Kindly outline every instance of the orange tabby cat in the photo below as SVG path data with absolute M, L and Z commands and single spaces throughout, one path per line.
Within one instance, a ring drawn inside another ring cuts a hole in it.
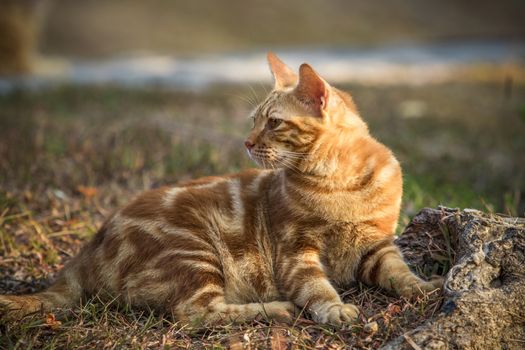
M 275 88 L 253 114 L 254 125 L 245 143 L 250 157 L 267 170 L 249 170 L 228 176 L 203 178 L 173 187 L 154 189 L 143 194 L 112 216 L 79 254 L 68 263 L 55 283 L 44 292 L 26 296 L 0 296 L 0 304 L 8 307 L 10 317 L 17 317 L 43 309 L 73 306 L 84 296 L 102 293 L 116 296 L 134 305 L 144 305 L 172 312 L 178 320 L 207 323 L 251 320 L 259 315 L 282 320 L 290 320 L 296 307 L 307 309 L 316 322 L 338 325 L 355 321 L 359 311 L 355 305 L 343 303 L 335 288 L 359 280 L 405 296 L 437 289 L 442 281 L 425 282 L 411 272 L 393 242 L 402 197 L 402 176 L 399 164 L 389 149 L 371 137 L 350 96 L 330 86 L 307 63 L 300 66 L 299 77 L 270 52 L 268 59 L 275 81 Z

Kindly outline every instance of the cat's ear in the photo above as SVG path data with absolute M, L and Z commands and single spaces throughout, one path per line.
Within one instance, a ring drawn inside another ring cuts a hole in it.
M 323 111 L 328 112 L 331 106 L 333 98 L 330 85 L 316 73 L 310 65 L 305 63 L 300 66 L 299 75 L 299 82 L 295 90 L 295 94 L 298 99 L 313 110 L 322 114 Z
M 269 66 L 274 78 L 274 89 L 278 90 L 295 86 L 298 79 L 296 73 L 283 62 L 272 52 L 268 52 L 267 57 L 268 62 Z

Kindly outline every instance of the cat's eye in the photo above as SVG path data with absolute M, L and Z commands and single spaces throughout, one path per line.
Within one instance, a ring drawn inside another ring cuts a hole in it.
M 273 118 L 269 118 L 267 124 L 269 129 L 274 129 L 278 127 L 282 122 L 282 119 Z

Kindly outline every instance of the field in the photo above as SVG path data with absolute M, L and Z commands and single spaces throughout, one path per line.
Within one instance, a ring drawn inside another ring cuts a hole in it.
M 267 86 L 217 87 L 201 93 L 167 91 L 162 89 L 135 90 L 113 87 L 59 87 L 43 91 L 16 91 L 0 97 L 0 293 L 25 293 L 42 289 L 63 265 L 97 229 L 105 217 L 140 191 L 198 176 L 226 173 L 253 166 L 241 144 L 250 126 L 248 115 L 253 103 L 263 98 Z M 399 232 L 420 209 L 426 206 L 472 207 L 487 211 L 523 216 L 525 208 L 525 87 L 501 82 L 471 84 L 466 82 L 413 87 L 405 86 L 374 87 L 348 86 L 373 134 L 394 150 L 404 167 L 405 191 Z M 360 348 L 375 348 L 420 323 L 439 308 L 440 298 L 436 294 L 414 301 L 399 299 L 357 284 L 343 293 L 345 298 L 358 304 L 364 313 L 357 325 L 339 330 L 314 324 L 304 315 L 298 317 L 294 327 L 261 321 L 255 323 L 202 330 L 175 323 L 169 316 L 145 310 L 130 310 L 126 305 L 104 304 L 93 298 L 72 311 L 31 317 L 22 322 L 0 324 L 0 348 L 109 348 L 210 347 L 215 348 L 270 347 L 284 350 L 286 344 L 295 344 L 298 348 L 341 347 L 347 344 Z M 377 331 L 369 323 L 375 321 L 379 324 Z

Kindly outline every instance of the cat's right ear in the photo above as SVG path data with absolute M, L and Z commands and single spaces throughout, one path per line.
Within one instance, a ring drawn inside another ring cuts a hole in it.
M 296 73 L 283 62 L 272 52 L 268 52 L 267 57 L 268 62 L 269 66 L 274 78 L 274 89 L 279 90 L 287 88 L 294 87 L 298 81 L 298 77 Z

